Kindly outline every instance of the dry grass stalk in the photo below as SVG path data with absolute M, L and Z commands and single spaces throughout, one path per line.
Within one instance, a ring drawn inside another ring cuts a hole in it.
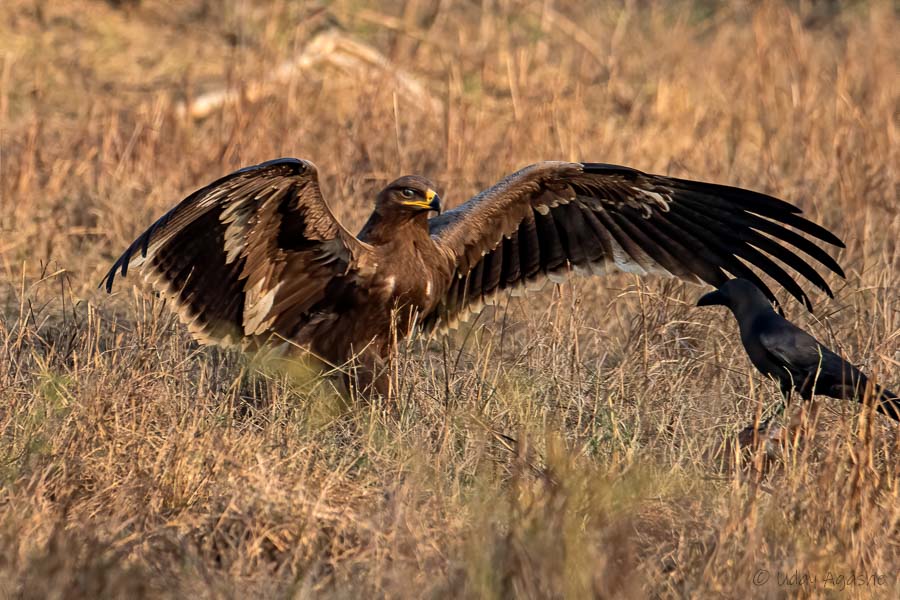
M 190 190 L 234 168 L 285 154 L 315 160 L 328 198 L 341 220 L 360 226 L 377 188 L 404 171 L 436 178 L 449 205 L 531 161 L 548 158 L 601 160 L 769 191 L 794 202 L 848 241 L 840 260 L 850 274 L 833 301 L 819 297 L 815 319 L 789 304 L 789 316 L 893 386 L 900 382 L 900 214 L 897 210 L 897 85 L 897 17 L 888 2 L 825 10 L 780 1 L 724 6 L 690 2 L 583 6 L 531 1 L 381 3 L 364 7 L 395 28 L 351 17 L 358 3 L 338 0 L 327 5 L 348 24 L 284 82 L 266 83 L 266 65 L 291 64 L 314 39 L 302 3 L 143 0 L 121 11 L 104 2 L 67 3 L 9 0 L 0 4 L 0 595 L 6 597 L 695 597 L 830 597 L 838 586 L 859 598 L 897 597 L 900 518 L 897 427 L 830 400 L 764 467 L 762 453 L 740 455 L 729 441 L 778 397 L 778 390 L 751 370 L 727 314 L 693 309 L 699 288 L 623 275 L 567 282 L 486 312 L 447 338 L 414 341 L 400 351 L 397 407 L 347 406 L 323 380 L 260 369 L 245 356 L 195 345 L 158 299 L 138 287 L 107 296 L 95 288 L 108 263 L 138 231 Z M 182 119 L 177 106 L 197 86 L 223 86 L 230 90 L 259 88 L 201 119 Z M 421 110 L 423 96 L 383 70 L 410 74 L 445 110 Z M 334 58 L 350 69 L 318 69 Z

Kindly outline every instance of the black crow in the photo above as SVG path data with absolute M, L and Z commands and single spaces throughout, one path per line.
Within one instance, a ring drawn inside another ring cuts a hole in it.
M 700 297 L 697 306 L 723 305 L 731 310 L 739 324 L 741 340 L 754 366 L 762 373 L 778 380 L 786 403 L 790 400 L 791 391 L 796 390 L 804 400 L 810 400 L 814 393 L 839 399 L 863 401 L 870 394 L 878 411 L 900 422 L 900 398 L 892 392 L 876 384 L 867 395 L 868 379 L 861 371 L 830 350 L 807 333 L 776 313 L 767 297 L 750 281 L 743 279 L 730 279 L 717 290 Z

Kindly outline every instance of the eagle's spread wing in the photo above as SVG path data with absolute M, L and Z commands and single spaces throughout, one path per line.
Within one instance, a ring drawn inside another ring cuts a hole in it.
M 642 173 L 626 167 L 592 163 L 541 162 L 514 173 L 462 205 L 429 221 L 432 238 L 456 258 L 456 276 L 431 321 L 452 320 L 467 306 L 487 301 L 495 292 L 540 278 L 564 273 L 570 268 L 602 275 L 612 267 L 641 274 L 660 273 L 719 286 L 731 275 L 752 280 L 772 300 L 774 296 L 748 264 L 767 274 L 810 308 L 809 298 L 789 273 L 770 257 L 775 257 L 831 296 L 827 281 L 794 249 L 798 249 L 839 275 L 844 276 L 839 264 L 821 248 L 785 225 L 842 248 L 842 240 L 800 215 L 800 209 L 784 201 L 744 189 Z
M 199 340 L 229 345 L 245 338 L 275 334 L 288 337 L 305 318 L 309 309 L 324 299 L 326 287 L 332 279 L 353 270 L 368 247 L 343 228 L 330 211 L 321 194 L 314 165 L 306 161 L 284 158 L 245 168 L 220 179 L 190 195 L 162 217 L 130 245 L 101 282 L 110 291 L 118 271 L 124 277 L 130 268 L 142 266 L 145 277 L 174 302 L 180 317 Z

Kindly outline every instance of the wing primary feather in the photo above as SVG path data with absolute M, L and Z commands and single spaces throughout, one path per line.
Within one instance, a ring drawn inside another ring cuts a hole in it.
M 668 177 L 658 177 L 661 184 L 671 188 L 678 194 L 691 193 L 720 199 L 734 205 L 763 214 L 778 216 L 786 214 L 796 214 L 801 212 L 800 208 L 792 204 L 769 195 L 751 190 L 718 184 L 694 181 Z
M 840 248 L 846 248 L 845 244 L 842 240 L 825 228 L 797 214 L 786 214 L 779 218 L 782 222 L 819 239 Z
M 718 244 L 708 242 L 702 230 L 698 233 L 691 226 L 686 226 L 669 218 L 668 214 L 655 219 L 652 224 L 669 237 L 683 245 L 693 262 L 686 262 L 691 268 L 700 271 L 695 267 L 706 265 L 712 267 L 713 273 L 704 268 L 698 275 L 707 283 L 716 287 L 721 286 L 728 278 L 722 269 L 729 271 L 733 276 L 746 278 L 756 284 L 770 300 L 775 300 L 774 295 L 761 279 L 756 275 L 754 271 L 729 254 L 722 255 Z
M 699 240 L 700 246 L 697 251 L 713 255 L 720 266 L 729 271 L 733 276 L 748 279 L 754 283 L 772 301 L 778 301 L 773 293 L 752 270 L 736 258 L 728 248 L 724 246 L 716 236 L 711 236 L 708 231 L 696 225 L 689 220 L 674 212 L 670 212 L 666 216 L 665 221 L 672 224 L 695 240 Z M 797 299 L 806 305 L 809 301 L 801 291 L 801 296 L 794 295 Z M 722 285 L 720 283 L 712 285 Z
M 779 223 L 755 214 L 743 211 L 735 212 L 720 202 L 716 202 L 711 199 L 701 199 L 691 196 L 679 197 L 679 202 L 689 206 L 736 228 L 751 228 L 768 234 L 799 249 L 841 277 L 845 277 L 845 273 L 835 259 L 814 243 L 793 231 L 784 227 Z
M 674 205 L 668 216 L 673 219 L 682 219 L 682 223 L 694 228 L 696 232 L 704 232 L 705 239 L 717 245 L 722 252 L 738 256 L 757 267 L 775 280 L 806 306 L 811 312 L 812 304 L 806 293 L 786 271 L 770 259 L 738 237 L 737 243 L 734 242 L 735 231 L 701 215 L 693 214 L 683 215 L 684 207 Z
M 805 261 L 794 253 L 765 236 L 745 227 L 731 227 L 704 214 L 688 205 L 681 205 L 676 210 L 685 212 L 693 219 L 711 228 L 715 228 L 721 233 L 725 235 L 729 234 L 768 253 L 777 258 L 798 272 L 817 287 L 833 298 L 833 292 L 821 275 Z
M 742 208 L 746 211 L 775 219 L 785 224 L 790 225 L 823 241 L 841 248 L 845 247 L 843 241 L 828 230 L 801 216 L 802 210 L 798 207 L 785 201 L 757 192 L 722 185 L 671 179 L 678 184 L 673 186 L 679 196 L 697 195 L 704 204 L 717 200 Z
M 732 204 L 743 206 L 749 209 L 755 208 L 759 211 L 770 212 L 776 215 L 787 213 L 800 213 L 801 209 L 792 204 L 769 195 L 751 190 L 726 185 L 702 182 L 664 176 L 652 175 L 627 167 L 600 163 L 581 163 L 585 174 L 605 176 L 618 176 L 630 181 L 668 188 L 674 191 L 696 193 L 719 198 Z

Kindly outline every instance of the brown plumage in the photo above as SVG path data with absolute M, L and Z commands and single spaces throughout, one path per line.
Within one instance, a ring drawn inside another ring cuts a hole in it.
M 802 216 L 795 206 L 766 195 L 743 189 L 647 174 L 625 167 L 592 163 L 541 162 L 522 169 L 458 207 L 430 219 L 428 214 L 441 208 L 431 182 L 415 175 L 398 179 L 378 194 L 372 215 L 356 237 L 335 220 L 320 191 L 315 167 L 307 161 L 285 158 L 242 169 L 195 192 L 154 223 L 117 260 L 101 283 L 111 290 L 116 274 L 140 265 L 148 279 L 172 301 L 193 334 L 202 342 L 296 348 L 338 368 L 356 358 L 364 368 L 363 387 L 373 383 L 386 394 L 387 379 L 380 376 L 394 340 L 408 335 L 416 325 L 429 330 L 448 325 L 501 292 L 575 271 L 601 274 L 613 268 L 642 274 L 656 273 L 719 286 L 731 275 L 752 280 L 771 299 L 772 293 L 748 265 L 756 266 L 810 308 L 809 297 L 774 257 L 830 295 L 828 283 L 795 249 L 842 277 L 842 269 L 832 257 L 797 231 L 842 248 L 839 238 Z

